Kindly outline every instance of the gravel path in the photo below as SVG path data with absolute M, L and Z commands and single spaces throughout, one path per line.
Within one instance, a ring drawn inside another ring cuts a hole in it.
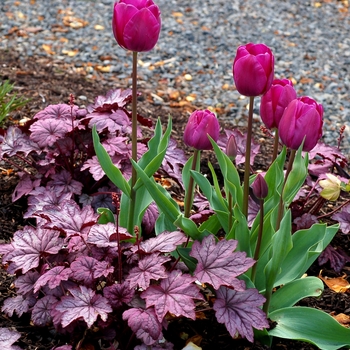
M 263 42 L 272 48 L 276 59 L 276 77 L 293 79 L 299 95 L 309 95 L 324 105 L 325 142 L 336 145 L 339 127 L 347 124 L 342 149 L 350 154 L 350 98 L 349 94 L 350 82 L 349 72 L 350 56 L 350 19 L 348 1 L 326 0 L 319 1 L 291 0 L 155 0 L 161 9 L 163 22 L 160 40 L 153 51 L 139 55 L 140 62 L 139 69 L 140 83 L 153 91 L 154 104 L 168 104 L 172 99 L 176 100 L 178 90 L 186 102 L 201 106 L 212 106 L 225 122 L 231 121 L 233 125 L 245 125 L 247 99 L 240 96 L 234 87 L 232 76 L 232 63 L 238 45 L 250 42 Z M 124 79 L 130 77 L 131 67 L 131 55 L 116 45 L 110 26 L 114 0 L 59 0 L 0 0 L 0 48 L 14 50 L 22 56 L 29 55 L 52 56 L 55 60 L 73 63 L 77 70 L 84 70 L 88 75 L 101 74 L 107 78 L 112 75 Z M 258 113 L 259 98 L 255 106 Z

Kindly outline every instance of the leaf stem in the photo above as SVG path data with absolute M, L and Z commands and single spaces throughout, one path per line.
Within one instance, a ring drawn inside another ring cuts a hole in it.
M 243 213 L 247 218 L 248 214 L 248 205 L 249 189 L 250 167 L 250 160 L 251 146 L 252 134 L 253 112 L 254 100 L 254 96 L 252 96 L 251 95 L 249 104 L 248 125 L 247 133 L 246 146 L 245 160 L 244 177 L 244 186 L 243 209 Z
M 277 127 L 275 130 L 274 143 L 273 154 L 272 158 L 272 162 L 276 159 L 278 154 L 279 138 L 279 133 Z
M 132 159 L 137 163 L 137 52 L 133 51 L 133 56 L 132 82 L 132 134 L 131 138 L 132 146 Z M 134 188 L 137 180 L 137 174 L 136 169 L 132 166 L 131 185 L 130 197 L 129 208 L 129 212 L 128 231 L 132 234 L 134 231 L 134 211 L 136 199 L 136 192 Z

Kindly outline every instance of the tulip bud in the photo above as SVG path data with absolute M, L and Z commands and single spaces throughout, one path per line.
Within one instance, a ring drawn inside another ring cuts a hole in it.
M 323 117 L 323 108 L 321 104 L 317 104 L 316 101 L 308 97 L 302 97 L 292 101 L 285 110 L 279 124 L 278 130 L 282 142 L 290 149 L 297 150 L 305 139 L 303 146 L 303 151 L 308 152 L 314 148 L 322 135 Z
M 252 189 L 254 196 L 260 200 L 266 198 L 268 194 L 268 186 L 264 178 L 261 174 L 258 174 L 255 179 L 253 184 L 252 185 Z
M 270 89 L 274 75 L 274 57 L 269 47 L 263 44 L 259 44 L 247 43 L 249 44 L 238 47 L 235 59 L 233 65 L 233 74 L 236 87 L 239 93 L 245 96 L 258 96 L 264 94 Z
M 123 48 L 131 51 L 140 52 L 151 51 L 158 41 L 161 27 L 160 10 L 154 3 L 152 0 L 121 0 L 114 4 L 113 17 L 112 24 L 114 36 L 119 45 Z
M 199 150 L 207 150 L 212 149 L 212 145 L 208 137 L 208 135 L 215 141 L 217 141 L 219 136 L 219 130 L 220 128 L 218 120 L 214 113 L 213 113 L 208 110 L 197 110 L 192 113 L 189 119 L 184 132 L 184 143 L 188 146 L 193 147 Z
M 234 136 L 235 135 L 231 135 L 228 140 L 226 146 L 226 155 L 233 161 L 237 156 L 238 152 L 236 140 Z
M 292 80 L 284 79 L 275 79 L 272 83 L 271 88 L 261 97 L 260 112 L 260 116 L 266 127 L 270 129 L 277 128 L 281 119 L 285 109 L 291 101 L 297 98 L 297 94 L 293 86 Z
M 320 194 L 321 196 L 322 197 L 326 199 L 331 201 L 335 201 L 339 198 L 341 190 L 341 180 L 338 179 L 335 175 L 328 173 L 326 174 L 327 178 L 328 179 L 326 179 L 319 181 L 319 184 L 323 189 Z

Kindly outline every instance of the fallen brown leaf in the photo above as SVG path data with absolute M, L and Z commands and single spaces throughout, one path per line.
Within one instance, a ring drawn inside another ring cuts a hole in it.
M 321 270 L 318 277 L 331 289 L 337 293 L 345 293 L 350 289 L 350 285 L 348 281 L 344 278 L 346 275 L 345 273 L 342 277 L 330 278 L 326 276 L 324 277 L 320 274 L 322 274 L 322 270 Z

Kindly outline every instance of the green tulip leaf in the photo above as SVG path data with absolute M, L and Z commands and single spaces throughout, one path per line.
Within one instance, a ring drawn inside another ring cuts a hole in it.
M 323 282 L 319 278 L 311 276 L 312 277 L 307 277 L 298 279 L 286 284 L 281 287 L 272 295 L 271 302 L 269 306 L 269 314 L 274 311 L 280 309 L 293 306 L 299 301 L 304 298 L 312 296 L 317 297 L 321 295 L 324 289 Z
M 130 190 L 131 192 L 130 186 L 126 180 L 123 176 L 121 172 L 113 163 L 109 155 L 100 142 L 99 136 L 96 130 L 96 126 L 94 125 L 92 130 L 93 142 L 95 151 L 99 162 L 103 170 L 109 179 L 125 194 L 130 198 Z
M 216 235 L 217 233 L 220 229 L 222 227 L 218 219 L 218 218 L 217 214 L 213 214 L 215 215 L 212 215 L 200 225 L 199 230 L 200 232 L 207 231 L 211 232 L 212 234 Z
M 225 183 L 228 181 L 236 190 L 234 194 L 235 196 L 233 199 L 235 203 L 237 203 L 242 209 L 243 201 L 243 192 L 241 186 L 241 182 L 239 174 L 236 167 L 230 159 L 219 147 L 214 140 L 209 137 L 211 142 L 219 164 Z
M 158 119 L 155 129 L 154 135 L 148 143 L 148 150 L 143 154 L 141 158 L 138 162 L 138 165 L 143 169 L 146 174 L 150 177 L 158 170 L 161 165 L 167 150 L 168 145 L 171 132 L 172 128 L 172 122 L 170 117 L 167 128 L 163 136 L 162 135 L 162 129 L 160 119 Z M 142 185 L 142 181 L 139 178 L 134 187 L 136 191 Z
M 288 253 L 283 261 L 280 265 L 281 273 L 275 282 L 275 286 L 282 285 L 301 277 L 318 257 L 331 241 L 335 235 L 338 229 L 339 225 L 326 226 L 326 224 L 314 224 L 311 228 L 304 230 L 300 230 L 294 233 L 292 237 L 293 247 Z
M 187 195 L 186 195 L 188 190 L 190 181 L 192 165 L 193 163 L 193 156 L 191 156 L 186 163 L 183 168 L 182 173 L 182 177 L 184 188 L 185 188 L 184 205 L 186 208 Z M 200 151 L 196 151 L 198 152 L 196 165 L 195 166 L 195 170 L 198 171 L 200 170 Z M 194 196 L 191 196 L 192 203 L 190 203 L 190 207 L 192 208 L 192 207 Z
M 288 177 L 285 185 L 283 191 L 282 197 L 284 202 L 286 206 L 289 206 L 298 192 L 301 187 L 304 183 L 308 172 L 308 153 L 305 153 L 305 158 L 302 157 L 302 146 L 300 146 L 297 152 L 294 160 L 292 169 Z
M 110 222 L 115 224 L 115 217 L 113 213 L 110 209 L 106 208 L 98 208 L 96 212 L 100 215 L 98 219 L 98 223 L 101 224 L 105 224 Z
M 247 220 L 245 216 L 241 211 L 239 206 L 236 204 L 233 209 L 234 216 L 235 220 L 233 224 L 232 228 L 228 235 L 225 237 L 227 240 L 234 239 L 238 241 L 238 244 L 236 250 L 238 251 L 242 251 L 246 252 L 248 257 L 251 257 L 252 255 L 250 243 L 250 231 L 248 227 Z
M 211 233 L 206 230 L 205 230 L 201 232 L 193 221 L 188 218 L 184 217 L 181 213 L 177 218 L 174 223 L 177 227 L 179 227 L 189 236 L 194 240 L 202 241 L 202 239 L 210 234 Z
M 339 324 L 336 320 L 326 313 L 317 309 L 305 307 L 289 307 L 277 310 L 269 314 L 269 318 L 278 324 L 268 333 L 272 336 L 309 342 L 324 350 L 336 350 L 341 348 L 350 346 L 350 329 L 348 329 Z
M 149 177 L 140 167 L 137 163 L 131 160 L 132 164 L 136 170 L 139 177 L 142 181 L 151 196 L 156 203 L 161 212 L 163 212 L 167 218 L 172 224 L 176 220 L 181 213 L 177 204 L 171 197 L 168 191 L 167 191 L 160 185 L 156 183 L 153 177 Z
M 266 266 L 264 272 L 266 279 L 266 290 L 271 291 L 274 285 L 276 278 L 280 274 L 281 270 L 281 266 L 288 253 L 293 247 L 291 231 L 291 212 L 292 211 L 288 210 L 282 219 L 281 224 L 279 229 L 272 238 L 271 243 L 271 247 L 269 253 L 271 257 Z
M 199 186 L 203 193 L 209 202 L 213 210 L 216 210 L 227 211 L 227 206 L 224 199 L 223 198 L 220 191 L 219 190 L 219 194 L 213 187 L 210 183 L 208 179 L 200 173 L 195 171 L 191 171 L 191 175 L 192 175 L 195 181 Z

